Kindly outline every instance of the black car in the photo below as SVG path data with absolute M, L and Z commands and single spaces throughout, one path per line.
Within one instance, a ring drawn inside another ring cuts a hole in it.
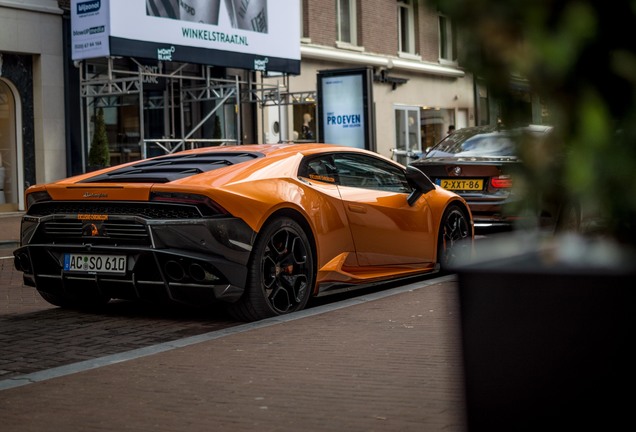
M 564 201 L 561 187 L 555 184 L 551 196 L 532 196 L 533 191 L 541 189 L 529 184 L 521 157 L 520 143 L 535 147 L 534 153 L 547 153 L 546 160 L 554 161 L 556 153 L 551 154 L 549 138 L 553 127 L 532 125 L 524 127 L 509 129 L 498 126 L 482 126 L 465 128 L 455 131 L 428 150 L 426 154 L 411 163 L 429 176 L 434 183 L 446 189 L 454 191 L 467 200 L 473 214 L 475 228 L 511 228 L 519 224 L 556 228 L 578 229 L 580 218 L 580 208 Z

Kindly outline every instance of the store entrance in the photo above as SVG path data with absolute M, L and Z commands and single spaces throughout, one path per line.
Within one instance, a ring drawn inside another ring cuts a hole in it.
M 23 181 L 23 172 L 21 154 L 22 141 L 17 131 L 21 130 L 20 103 L 17 92 L 11 83 L 0 78 L 0 212 L 10 212 L 20 210 L 24 208 L 20 185 Z

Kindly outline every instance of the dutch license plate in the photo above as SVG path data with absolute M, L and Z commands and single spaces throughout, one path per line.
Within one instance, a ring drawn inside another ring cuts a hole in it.
M 443 188 L 448 190 L 452 190 L 475 191 L 483 189 L 483 179 L 438 179 L 438 184 Z
M 127 260 L 125 255 L 82 254 L 69 253 L 64 255 L 64 260 L 63 267 L 64 271 L 73 272 L 86 272 L 106 274 L 124 274 L 126 270 L 126 264 Z

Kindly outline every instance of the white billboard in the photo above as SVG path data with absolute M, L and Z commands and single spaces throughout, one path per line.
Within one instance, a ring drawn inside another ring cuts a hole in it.
M 110 52 L 109 47 L 108 39 L 110 31 L 109 26 L 109 12 L 108 7 L 104 7 L 105 0 L 83 1 L 72 0 L 71 9 L 72 45 L 72 56 L 73 60 L 108 56 Z
M 71 5 L 73 60 L 107 56 L 122 56 L 139 57 L 164 61 L 177 61 L 256 70 L 300 73 L 300 10 L 298 0 L 72 0 Z

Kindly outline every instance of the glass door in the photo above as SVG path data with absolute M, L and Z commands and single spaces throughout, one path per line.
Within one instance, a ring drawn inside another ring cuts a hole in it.
M 406 166 L 412 159 L 408 156 L 421 153 L 420 128 L 420 124 L 419 107 L 405 106 L 395 106 L 395 127 L 396 135 L 395 148 L 392 149 L 393 155 L 393 159 Z

